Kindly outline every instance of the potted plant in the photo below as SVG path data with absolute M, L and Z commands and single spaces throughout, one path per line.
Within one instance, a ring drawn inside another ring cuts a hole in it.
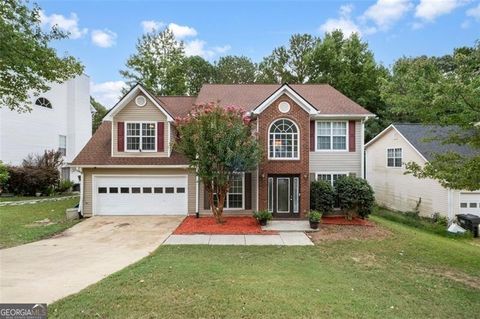
M 255 211 L 253 215 L 259 222 L 261 226 L 265 226 L 267 225 L 267 221 L 272 219 L 272 213 L 267 211 L 268 210 L 264 210 L 260 211 Z
M 310 211 L 309 215 L 308 216 L 311 230 L 312 229 L 318 229 L 320 221 L 321 221 L 322 213 L 318 211 Z

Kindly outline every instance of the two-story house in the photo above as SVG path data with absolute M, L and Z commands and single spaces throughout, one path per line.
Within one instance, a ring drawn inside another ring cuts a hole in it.
M 45 150 L 59 150 L 64 156 L 64 165 L 61 170 L 62 178 L 71 180 L 78 183 L 80 174 L 66 164 L 72 161 L 89 140 L 92 134 L 92 116 L 90 100 L 90 78 L 83 74 L 63 83 L 52 83 L 50 89 L 37 96 L 31 96 L 31 111 L 22 113 L 10 110 L 7 105 L 0 107 L 0 160 L 7 164 L 14 165 L 21 165 L 23 160 L 30 154 L 43 154 Z
M 105 117 L 100 127 L 72 164 L 81 169 L 84 176 L 82 186 L 81 211 L 84 216 L 101 215 L 148 215 L 210 213 L 209 205 L 203 187 L 183 156 L 172 149 L 172 142 L 175 135 L 174 118 L 188 114 L 195 104 L 217 102 L 222 106 L 235 105 L 247 110 L 254 121 L 258 138 L 264 150 L 263 160 L 256 170 L 238 175 L 230 187 L 225 206 L 225 214 L 250 214 L 255 210 L 269 209 L 276 218 L 300 218 L 305 216 L 309 209 L 310 182 L 316 178 L 333 182 L 339 177 L 345 175 L 362 176 L 363 168 L 364 121 L 372 114 L 330 86 L 318 84 L 294 85 L 263 84 L 229 85 L 208 84 L 203 86 L 197 96 L 154 96 L 140 85 L 135 86 L 114 107 Z

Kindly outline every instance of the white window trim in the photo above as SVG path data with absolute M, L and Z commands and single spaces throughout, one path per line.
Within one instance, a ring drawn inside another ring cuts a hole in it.
M 315 123 L 315 152 L 348 152 L 349 148 L 349 122 L 344 120 L 316 120 Z M 332 123 L 334 122 L 342 122 L 346 124 L 346 138 L 345 149 L 333 149 L 333 127 Z M 318 149 L 318 125 L 316 125 L 320 122 L 327 122 L 331 123 L 330 128 L 330 149 Z
M 273 212 L 274 202 L 274 181 L 273 177 L 268 177 L 267 184 L 267 209 L 269 212 Z M 270 199 L 271 201 L 271 203 L 270 204 Z M 271 198 L 270 198 L 270 194 L 271 196 Z M 270 184 L 271 181 L 271 185 Z M 271 186 L 271 188 L 269 187 Z M 271 190 L 271 194 L 270 193 Z M 258 191 L 257 192 L 258 194 Z
M 133 153 L 150 153 L 157 152 L 158 136 L 158 127 L 157 122 L 153 121 L 125 121 L 124 130 L 124 152 Z M 127 147 L 127 124 L 132 124 L 132 123 L 136 124 L 140 124 L 140 141 L 139 146 L 140 144 L 140 149 L 138 150 L 129 150 Z M 154 150 L 142 150 L 142 124 L 154 124 L 155 126 L 155 132 L 154 136 L 155 140 L 154 146 L 155 146 Z
M 241 207 L 233 208 L 229 208 L 228 198 L 229 192 L 226 193 L 225 201 L 224 210 L 233 211 L 237 211 L 244 210 L 245 208 L 245 173 L 241 173 L 242 177 L 242 205 Z
M 333 175 L 336 174 L 343 174 L 347 176 L 347 177 L 353 172 L 347 171 L 327 171 L 329 172 L 322 171 L 318 171 L 320 172 L 315 172 L 315 180 L 318 181 L 319 181 L 319 175 L 330 175 L 331 177 L 331 184 L 333 187 Z
M 284 161 L 295 160 L 299 160 L 300 158 L 301 147 L 300 143 L 301 139 L 301 134 L 300 129 L 296 122 L 293 120 L 289 118 L 279 118 L 277 119 L 276 119 L 269 125 L 267 133 L 267 137 L 268 143 L 267 148 L 268 160 L 273 160 L 273 161 L 277 160 Z M 287 120 L 293 123 L 295 126 L 297 130 L 297 153 L 297 157 L 281 157 L 283 158 L 275 157 L 271 157 L 270 154 L 270 132 L 271 128 L 276 122 L 282 120 Z
M 385 155 L 386 153 L 386 163 L 385 163 L 387 168 L 392 169 L 401 169 L 403 166 L 403 155 L 404 157 L 403 148 L 401 147 L 387 147 L 386 150 Z M 395 166 L 395 149 L 400 149 L 401 151 L 401 165 L 399 166 Z M 394 166 L 389 166 L 388 163 L 388 150 L 389 150 L 392 149 L 394 150 L 394 158 L 393 156 L 394 162 Z

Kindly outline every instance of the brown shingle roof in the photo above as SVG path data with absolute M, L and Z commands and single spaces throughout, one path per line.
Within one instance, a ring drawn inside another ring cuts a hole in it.
M 172 152 L 170 157 L 111 157 L 111 122 L 103 122 L 83 149 L 71 163 L 73 165 L 155 165 L 187 165 L 188 162 L 184 156 L 174 151 Z
M 259 105 L 283 85 L 277 84 L 242 84 L 238 85 L 206 84 L 202 86 L 195 104 L 199 104 L 218 101 L 222 106 L 233 105 L 241 107 L 247 110 L 252 110 Z M 327 84 L 295 84 L 289 86 L 306 100 L 322 114 L 347 114 L 370 115 L 371 113 L 335 89 Z
M 197 96 L 158 96 L 157 99 L 161 106 L 165 107 L 168 112 L 174 117 L 179 116 L 183 116 L 187 115 L 192 108 L 195 103 Z

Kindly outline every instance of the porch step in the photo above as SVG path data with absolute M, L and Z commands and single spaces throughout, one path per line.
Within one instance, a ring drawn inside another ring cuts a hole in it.
M 309 220 L 274 220 L 268 222 L 267 226 L 262 226 L 262 230 L 274 231 L 283 232 L 315 232 L 319 230 L 310 229 Z

